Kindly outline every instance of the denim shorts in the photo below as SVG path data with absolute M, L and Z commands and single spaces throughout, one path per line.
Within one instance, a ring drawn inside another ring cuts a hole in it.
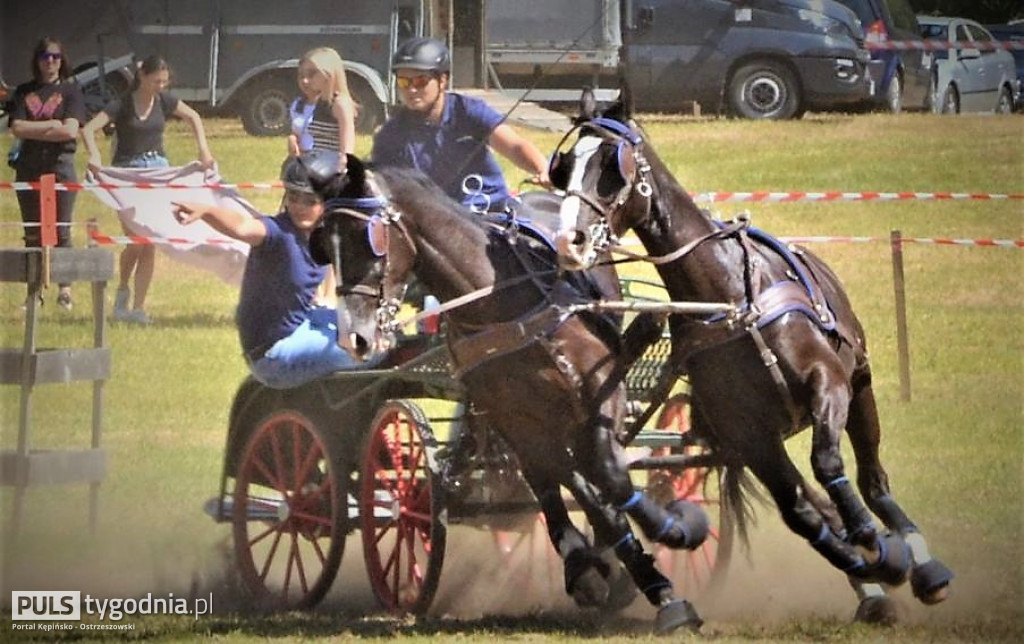
M 166 157 L 155 151 L 148 151 L 117 163 L 117 167 L 134 168 L 165 168 L 169 167 L 169 162 Z

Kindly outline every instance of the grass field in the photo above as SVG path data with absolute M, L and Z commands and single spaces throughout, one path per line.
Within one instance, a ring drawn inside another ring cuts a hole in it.
M 549 606 L 535 589 L 507 588 L 474 572 L 493 553 L 471 534 L 451 545 L 436 613 L 422 620 L 393 618 L 373 612 L 357 539 L 350 538 L 341 575 L 323 608 L 312 615 L 252 615 L 224 587 L 229 574 L 221 553 L 231 529 L 213 524 L 199 509 L 217 491 L 230 400 L 246 372 L 231 319 L 238 292 L 210 275 L 160 258 L 147 309 L 155 322 L 148 328 L 112 324 L 113 374 L 105 389 L 104 437 L 111 468 L 102 488 L 98 531 L 89 535 L 86 488 L 39 488 L 28 491 L 24 524 L 17 540 L 4 532 L 3 605 L 10 590 L 78 590 L 102 597 L 185 596 L 193 584 L 215 594 L 213 618 L 137 618 L 132 638 L 183 639 L 216 636 L 230 641 L 332 639 L 423 641 L 496 639 L 526 642 L 579 641 L 599 637 L 611 642 L 646 641 L 653 610 L 637 603 L 625 616 L 608 620 L 577 611 L 555 593 Z M 1024 340 L 1024 256 L 1019 249 L 909 245 L 905 252 L 912 367 L 913 402 L 899 401 L 892 280 L 888 244 L 820 244 L 815 248 L 841 276 L 867 331 L 884 431 L 882 454 L 897 498 L 929 539 L 932 552 L 957 572 L 950 600 L 936 608 L 918 606 L 906 587 L 895 592 L 906 611 L 905 625 L 883 630 L 849 625 L 856 602 L 844 579 L 780 524 L 772 508 L 761 508 L 747 562 L 738 556 L 723 594 L 695 600 L 715 642 L 1020 641 L 1024 638 Z M 695 191 L 919 191 L 1024 194 L 1024 117 L 942 117 L 910 115 L 817 116 L 783 123 L 653 118 L 644 119 L 651 143 L 688 189 Z M 718 209 L 724 218 L 749 208 L 757 226 L 779 235 L 887 236 L 895 228 L 912 237 L 1024 238 L 1024 200 L 725 205 Z M 34 398 L 34 447 L 85 446 L 89 436 L 91 386 L 75 384 L 37 388 Z M 207 123 L 213 151 L 227 182 L 274 180 L 285 149 L 283 140 L 248 138 L 236 121 L 214 119 Z M 92 336 L 86 284 L 78 284 L 74 313 L 56 311 L 49 292 L 38 339 L 40 347 L 87 346 Z M 20 347 L 23 333 L 22 285 L 1 284 L 0 317 L 4 347 Z M 20 246 L 19 214 L 13 192 L 0 190 L 0 247 Z M 17 433 L 18 388 L 0 387 L 3 450 L 14 449 Z M 80 195 L 75 220 L 96 219 L 103 233 L 120 234 L 115 215 L 89 195 Z M 168 140 L 171 160 L 182 164 L 195 154 L 186 131 L 174 126 Z M 244 195 L 265 211 L 276 209 L 280 192 L 251 190 Z M 790 441 L 790 453 L 806 472 L 809 437 L 806 432 Z M 525 132 L 547 152 L 559 141 L 557 134 Z M 0 523 L 9 526 L 11 489 L 1 488 Z M 23 636 L 0 616 L 0 642 Z M 85 245 L 85 227 L 75 228 L 75 245 Z M 357 150 L 366 154 L 371 141 L 363 136 Z M 14 178 L 4 166 L 0 181 Z M 509 169 L 511 183 L 523 174 Z

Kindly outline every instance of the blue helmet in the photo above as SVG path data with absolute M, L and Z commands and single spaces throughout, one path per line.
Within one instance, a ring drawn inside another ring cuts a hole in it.
M 324 196 L 324 192 L 335 183 L 336 179 L 342 176 L 339 152 L 334 151 L 318 150 L 310 150 L 298 156 L 286 159 L 282 166 L 281 173 L 281 179 L 286 190 L 309 193 Z

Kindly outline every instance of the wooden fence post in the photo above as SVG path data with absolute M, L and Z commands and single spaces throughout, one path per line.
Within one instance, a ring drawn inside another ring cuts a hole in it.
M 904 269 L 902 248 L 903 244 L 901 232 L 893 229 L 890 234 L 896 314 L 898 359 L 901 400 L 908 403 L 911 399 L 910 362 L 905 287 Z

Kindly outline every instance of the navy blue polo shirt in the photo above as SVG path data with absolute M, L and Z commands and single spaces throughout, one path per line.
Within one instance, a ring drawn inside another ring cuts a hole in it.
M 279 340 L 288 336 L 307 319 L 313 304 L 316 289 L 326 276 L 327 267 L 316 264 L 311 256 L 307 239 L 295 226 L 285 211 L 273 217 L 261 217 L 260 221 L 266 226 L 267 235 L 262 243 L 250 249 L 242 281 L 240 299 L 236 314 L 236 319 L 243 351 L 252 358 L 258 357 Z
M 419 113 L 403 108 L 384 124 L 375 136 L 372 154 L 372 161 L 379 166 L 413 167 L 425 173 L 451 198 L 477 210 L 502 211 L 510 195 L 501 168 L 487 144 L 488 137 L 503 120 L 502 115 L 478 98 L 448 92 L 445 96 L 445 104 L 439 125 L 428 124 Z M 481 181 L 472 180 L 465 180 L 472 175 L 477 175 Z

